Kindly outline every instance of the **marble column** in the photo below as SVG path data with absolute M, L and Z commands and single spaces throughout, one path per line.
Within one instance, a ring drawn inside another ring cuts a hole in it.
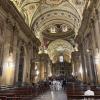
M 2 19 L 0 17 L 0 83 L 1 85 L 2 73 L 2 69 L 3 65 L 2 67 L 3 57 L 4 45 L 4 31 L 3 33 L 4 29 L 4 24 Z
M 72 53 L 72 59 L 74 67 L 74 69 L 73 76 L 77 77 L 79 80 L 83 81 L 83 71 L 82 64 L 81 60 L 80 53 L 79 51 L 76 51 Z
M 17 40 L 16 51 L 16 65 L 15 70 L 15 74 L 14 78 L 15 76 L 14 81 L 15 84 L 18 83 L 18 79 L 19 69 L 19 64 L 20 60 L 19 62 L 20 56 L 20 48 L 22 44 L 22 42 L 17 36 Z M 19 34 L 18 32 L 17 34 Z
M 23 76 L 23 83 L 28 83 L 26 84 L 30 83 L 30 59 L 31 61 L 30 56 L 29 52 L 31 52 L 27 49 L 29 49 L 27 45 L 24 46 L 25 54 L 24 59 L 24 63 Z
M 31 74 L 30 78 L 31 76 L 31 82 L 33 83 L 37 83 L 40 79 L 40 62 L 38 54 L 38 45 L 35 45 L 33 42 L 32 49 L 32 54 L 30 51 L 32 60 L 31 64 L 31 68 L 29 69 L 31 69 L 30 74 L 31 72 L 30 76 Z
M 5 36 L 6 34 L 5 39 L 6 39 L 4 45 L 4 52 L 3 56 L 4 54 L 3 59 L 3 64 L 2 77 L 2 84 L 5 85 L 13 85 L 14 83 L 14 75 L 15 65 L 14 56 L 14 52 L 12 52 L 11 56 L 9 53 L 11 47 L 11 43 L 10 43 L 12 35 L 12 34 L 11 30 L 9 30 L 5 29 Z
M 82 65 L 83 73 L 83 81 L 86 82 L 87 82 L 87 78 L 86 77 L 87 75 L 85 62 L 84 55 L 85 55 L 84 52 L 84 48 L 82 44 L 79 46 L 79 48 L 81 56 Z
M 99 24 L 100 26 L 99 22 L 99 18 L 96 12 L 95 14 L 95 19 L 92 19 L 92 32 L 91 30 L 92 35 L 91 33 L 93 40 L 93 42 L 95 42 L 95 44 L 93 43 L 91 44 L 94 44 L 92 50 L 93 48 L 94 53 L 93 51 L 92 54 L 93 58 L 94 66 L 90 66 L 95 68 L 93 68 L 94 70 L 95 76 L 94 80 L 97 84 L 98 82 L 98 77 L 97 73 L 98 71 L 98 67 L 96 66 L 99 66 L 95 63 L 96 57 L 95 57 L 97 53 L 97 51 L 99 56 L 100 42 L 100 38 L 99 40 L 100 35 L 100 31 Z M 100 60 L 100 59 L 99 58 L 99 60 Z M 93 75 L 93 77 L 94 77 L 94 76 Z
M 86 53 L 87 49 L 87 44 L 86 35 L 81 34 L 79 37 L 77 42 L 78 42 L 79 46 L 80 47 L 78 47 L 81 55 L 79 56 L 81 56 L 81 60 L 83 72 L 83 81 L 86 83 L 88 83 L 89 76 L 88 67 L 87 52 Z M 79 40 L 79 39 L 81 39 L 81 43 Z M 84 34 L 85 34 L 85 33 L 84 32 Z

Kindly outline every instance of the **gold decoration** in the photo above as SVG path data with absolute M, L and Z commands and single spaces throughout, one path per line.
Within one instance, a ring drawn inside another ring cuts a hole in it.
M 46 0 L 46 3 L 50 5 L 57 5 L 61 4 L 63 0 Z

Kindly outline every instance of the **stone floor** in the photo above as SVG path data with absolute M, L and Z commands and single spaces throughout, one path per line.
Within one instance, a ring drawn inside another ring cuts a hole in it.
M 67 95 L 63 92 L 65 91 L 49 91 L 33 99 L 34 100 L 67 100 Z

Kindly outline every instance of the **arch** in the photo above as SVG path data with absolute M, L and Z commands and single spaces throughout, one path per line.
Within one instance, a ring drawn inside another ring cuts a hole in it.
M 61 54 L 65 54 L 69 56 L 70 59 L 71 55 L 71 54 L 74 50 L 73 46 L 67 41 L 60 39 L 58 39 L 50 43 L 47 50 L 50 58 L 51 58 L 52 61 L 55 56 L 56 55 Z

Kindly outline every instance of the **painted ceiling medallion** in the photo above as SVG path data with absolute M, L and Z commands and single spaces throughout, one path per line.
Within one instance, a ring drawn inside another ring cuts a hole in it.
M 50 5 L 60 5 L 58 4 L 62 3 L 63 0 L 46 0 L 46 3 Z

